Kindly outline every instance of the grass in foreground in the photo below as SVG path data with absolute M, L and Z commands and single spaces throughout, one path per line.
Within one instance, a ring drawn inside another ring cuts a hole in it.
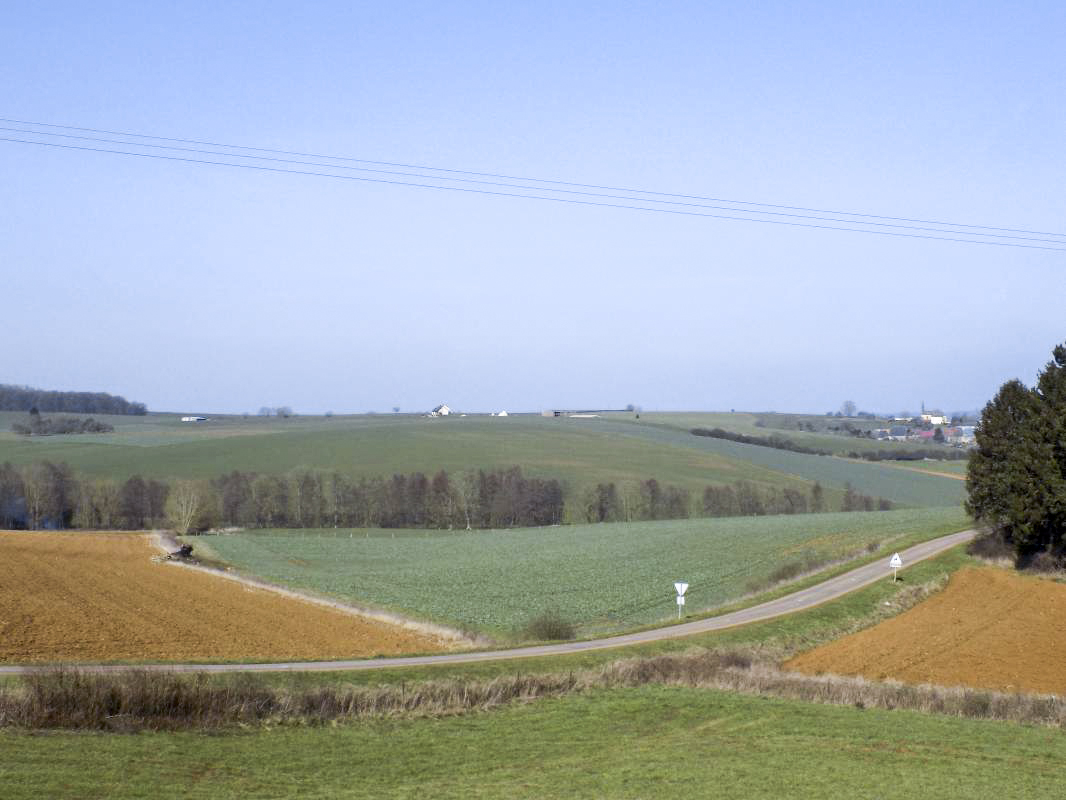
M 547 610 L 578 626 L 581 636 L 668 620 L 675 613 L 673 580 L 689 582 L 687 612 L 694 613 L 734 600 L 768 579 L 781 565 L 856 556 L 871 546 L 919 534 L 925 539 L 966 528 L 969 522 L 960 508 L 899 510 L 886 512 L 644 522 L 471 532 L 409 532 L 328 530 L 252 531 L 197 540 L 237 569 L 275 582 L 508 638 Z
M 861 710 L 687 688 L 646 687 L 604 690 L 460 717 L 416 720 L 382 720 L 334 728 L 286 728 L 223 736 L 182 733 L 117 736 L 106 734 L 0 734 L 0 781 L 6 798 L 258 797 L 384 798 L 395 797 L 644 797 L 675 795 L 687 797 L 960 798 L 984 797 L 1011 798 L 1060 797 L 1066 790 L 1066 738 L 1061 731 L 994 722 L 953 719 L 903 711 Z

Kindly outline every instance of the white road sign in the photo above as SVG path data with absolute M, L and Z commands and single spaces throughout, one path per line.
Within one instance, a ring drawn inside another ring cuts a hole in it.
M 689 587 L 689 583 L 679 581 L 674 583 L 677 594 L 676 600 L 678 609 L 678 619 L 681 620 L 682 608 L 685 604 L 685 593 Z
M 890 563 L 890 567 L 894 569 L 898 569 L 902 567 L 903 563 L 901 558 L 898 552 L 891 557 Z

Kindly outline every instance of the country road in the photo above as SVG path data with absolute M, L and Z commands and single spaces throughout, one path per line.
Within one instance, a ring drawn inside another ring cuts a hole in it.
M 569 654 L 620 647 L 682 637 L 739 626 L 809 609 L 881 580 L 888 580 L 891 574 L 885 559 L 849 571 L 813 586 L 761 604 L 729 613 L 681 624 L 600 639 L 488 651 L 451 653 L 439 655 L 314 662 L 195 664 L 145 665 L 148 670 L 216 673 L 235 672 L 324 671 L 365 670 L 417 666 L 472 663 L 498 660 Z M 905 567 L 939 554 L 974 537 L 975 531 L 967 530 L 917 544 L 900 552 Z M 35 671 L 41 667 L 0 666 L 0 674 L 17 674 Z M 118 671 L 129 667 L 109 665 L 84 665 L 79 668 L 97 671 Z

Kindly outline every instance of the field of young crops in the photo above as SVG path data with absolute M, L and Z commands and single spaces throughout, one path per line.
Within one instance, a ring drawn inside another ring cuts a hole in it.
M 194 540 L 241 570 L 269 580 L 498 635 L 511 635 L 543 611 L 553 610 L 581 626 L 582 633 L 624 628 L 659 621 L 676 614 L 673 581 L 688 581 L 688 613 L 710 608 L 743 595 L 750 582 L 763 580 L 782 564 L 812 557 L 833 557 L 853 553 L 870 544 L 921 532 L 935 535 L 965 528 L 969 522 L 958 508 L 861 513 L 603 524 L 499 531 L 449 532 L 315 530 L 305 531 L 251 531 Z

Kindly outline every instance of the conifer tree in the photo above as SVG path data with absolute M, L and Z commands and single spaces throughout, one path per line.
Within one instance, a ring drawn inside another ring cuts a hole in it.
M 1062 555 L 1066 522 L 1066 345 L 1054 348 L 1053 357 L 1039 377 L 1037 386 L 1030 389 L 1016 379 L 1005 383 L 984 409 L 976 434 L 977 447 L 970 459 L 967 477 L 967 511 L 1001 535 L 1013 547 L 1021 564 L 1038 552 L 1047 551 Z

